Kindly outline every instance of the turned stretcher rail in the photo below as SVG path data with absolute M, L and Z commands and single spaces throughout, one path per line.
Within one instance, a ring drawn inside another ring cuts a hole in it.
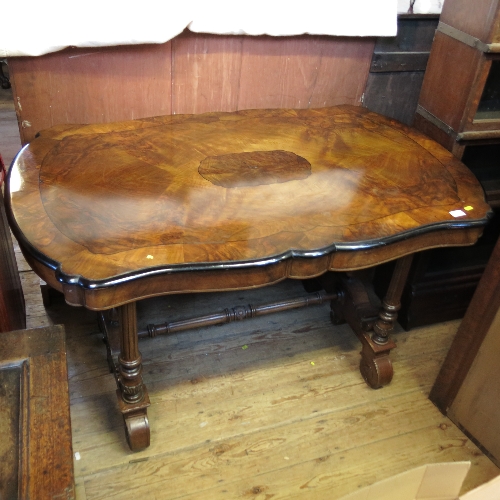
M 190 329 L 228 323 L 284 311 L 294 309 L 315 305 L 319 305 L 329 301 L 333 301 L 338 299 L 338 294 L 321 291 L 312 294 L 308 297 L 301 297 L 279 302 L 262 304 L 257 306 L 247 305 L 232 307 L 220 312 L 193 318 L 160 324 L 149 324 L 146 329 L 138 332 L 139 338 L 149 337 L 153 338 L 159 335 L 163 335 L 182 331 Z

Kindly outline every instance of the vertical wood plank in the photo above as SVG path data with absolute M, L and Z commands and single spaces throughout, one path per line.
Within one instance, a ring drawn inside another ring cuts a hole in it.
M 498 309 L 479 351 L 448 413 L 450 418 L 464 429 L 493 457 L 495 463 L 500 467 L 500 434 L 498 430 L 498 423 L 500 419 L 500 365 L 498 361 L 500 353 L 500 309 Z
M 398 35 L 394 37 L 382 37 L 378 38 L 375 45 L 371 71 L 368 77 L 365 92 L 364 106 L 371 110 L 395 119 L 409 125 L 413 123 L 424 76 L 425 70 L 415 69 L 411 59 L 420 53 L 430 53 L 435 32 L 439 20 L 437 16 L 423 19 L 412 19 L 398 18 Z M 373 63 L 378 56 L 384 57 L 389 54 L 398 53 L 405 65 L 398 68 L 383 68 L 389 71 L 374 71 Z
M 196 35 L 186 31 L 172 41 L 172 112 L 176 114 L 198 114 L 211 111 L 233 111 L 237 109 L 238 101 L 241 66 L 241 49 L 244 37 L 234 36 L 220 36 L 204 34 Z
M 276 37 L 264 36 L 252 37 L 201 35 L 186 32 L 173 40 L 173 113 L 200 113 L 210 111 L 234 111 L 239 109 L 291 107 L 295 108 L 319 107 L 339 104 L 359 104 L 366 83 L 374 39 L 355 39 L 312 36 L 290 37 Z
M 165 44 L 81 49 L 72 48 L 38 57 L 13 58 L 9 60 L 14 95 L 23 144 L 32 140 L 37 132 L 56 124 L 107 122 L 177 113 L 201 113 L 211 111 L 233 111 L 239 109 L 288 107 L 299 108 L 328 106 L 340 104 L 359 104 L 365 87 L 374 43 L 374 38 L 349 38 L 318 36 L 276 37 L 225 36 L 191 33 L 187 31 Z
M 17 268 L 10 232 L 5 213 L 3 196 L 0 190 L 0 332 L 6 332 L 12 330 L 24 329 L 26 326 L 26 316 L 24 299 L 20 280 Z
M 418 102 L 420 90 L 424 76 L 424 72 L 420 71 L 415 71 L 411 72 L 404 72 L 370 73 L 367 82 L 364 105 L 369 109 L 402 122 L 411 126 L 414 120 L 416 110 Z
M 443 413 L 447 413 L 465 380 L 482 344 L 488 333 L 500 306 L 500 240 L 498 240 L 485 270 L 468 308 L 467 311 L 436 380 L 429 397 Z
M 359 105 L 366 83 L 375 39 L 363 39 L 310 36 L 277 38 L 267 37 L 245 38 L 243 46 L 239 109 L 262 108 L 302 108 L 349 104 Z
M 171 113 L 171 88 L 170 84 L 171 62 L 171 42 L 165 44 L 83 49 L 69 49 L 37 57 L 11 58 L 9 63 L 17 113 L 21 127 L 21 137 L 23 145 L 32 140 L 39 131 L 54 125 L 64 123 L 97 123 L 139 118 Z
M 60 326 L 55 326 L 30 335 L 39 339 L 40 346 L 44 340 L 47 346 L 45 350 L 39 348 L 39 352 L 31 353 L 29 383 L 30 389 L 29 412 L 29 498 L 36 498 L 42 491 L 55 497 L 65 493 L 71 499 L 74 483 L 69 405 L 68 396 L 68 383 L 64 329 Z

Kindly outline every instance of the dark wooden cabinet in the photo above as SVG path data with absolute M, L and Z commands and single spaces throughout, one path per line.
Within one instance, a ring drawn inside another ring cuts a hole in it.
M 436 322 L 459 318 L 463 316 L 481 277 L 500 231 L 500 8 L 500 0 L 481 0 L 474 2 L 463 0 L 446 0 L 438 25 L 423 82 L 415 117 L 414 125 L 448 149 L 466 164 L 481 182 L 487 198 L 495 213 L 483 236 L 475 246 L 467 249 L 434 250 L 423 253 L 415 259 L 402 300 L 402 308 L 399 318 L 401 323 L 406 329 Z
M 500 0 L 479 0 L 473 3 L 462 0 L 446 0 L 435 37 L 424 80 L 415 119 L 415 124 L 461 158 L 468 146 L 500 141 Z
M 24 298 L 13 249 L 11 236 L 6 218 L 2 194 L 0 190 L 0 333 L 20 329 L 26 328 L 26 319 Z
M 398 15 L 398 35 L 394 37 L 380 37 L 376 41 L 364 94 L 363 105 L 369 109 L 409 125 L 413 122 L 426 67 L 430 52 L 434 35 L 439 19 L 439 15 Z

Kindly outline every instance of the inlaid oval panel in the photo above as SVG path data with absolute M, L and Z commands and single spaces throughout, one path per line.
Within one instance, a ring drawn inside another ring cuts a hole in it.
M 257 186 L 267 184 L 281 183 L 293 180 L 299 180 L 307 178 L 311 173 L 311 165 L 306 159 L 288 151 L 265 151 L 245 152 L 213 156 L 205 158 L 200 164 L 198 172 L 206 179 L 216 185 L 228 188 L 250 186 Z

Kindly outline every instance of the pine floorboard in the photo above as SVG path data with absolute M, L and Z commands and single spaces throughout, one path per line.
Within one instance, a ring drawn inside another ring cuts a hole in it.
M 114 379 L 108 372 L 104 347 L 93 312 L 67 307 L 58 296 L 46 312 L 47 321 L 65 323 L 67 336 L 73 444 L 81 459 L 75 461 L 78 499 L 139 498 L 336 498 L 365 485 L 427 462 L 470 460 L 473 466 L 464 486 L 464 492 L 499 474 L 499 470 L 471 441 L 432 405 L 427 396 L 459 323 L 455 321 L 404 332 L 399 326 L 394 337 L 399 347 L 393 353 L 395 377 L 391 385 L 376 391 L 369 389 L 358 374 L 359 346 L 348 326 L 332 327 L 326 305 L 225 325 L 139 341 L 144 361 L 144 376 L 152 403 L 149 412 L 153 440 L 149 449 L 131 454 L 125 442 L 122 420 L 116 408 Z M 244 302 L 257 303 L 304 293 L 298 282 L 285 282 L 273 288 L 247 292 L 154 299 L 139 310 L 142 327 L 147 315 L 157 322 L 166 317 L 188 317 L 193 309 L 199 314 Z
M 262 499 L 334 499 L 369 484 L 416 466 L 432 462 L 468 460 L 473 464 L 463 487 L 463 493 L 500 474 L 500 470 L 453 424 L 432 405 L 427 396 L 460 322 L 455 321 L 404 332 L 399 326 L 394 336 L 398 346 L 392 355 L 396 375 L 390 385 L 378 391 L 367 388 L 358 371 L 360 344 L 347 326 L 331 326 L 327 304 L 218 327 L 205 328 L 139 342 L 144 362 L 144 376 L 152 403 L 149 410 L 152 444 L 147 450 L 132 454 L 126 444 L 122 420 L 117 408 L 114 380 L 107 367 L 105 350 L 94 313 L 65 305 L 61 297 L 56 295 L 47 309 L 43 306 L 38 278 L 29 268 L 17 247 L 18 264 L 27 306 L 27 328 L 34 328 L 52 324 L 65 324 L 66 333 L 73 441 L 77 500 L 146 498 L 151 499 L 251 498 Z M 163 322 L 247 303 L 257 304 L 305 294 L 299 282 L 285 282 L 273 288 L 225 294 L 201 294 L 152 299 L 139 306 L 139 327 L 149 322 Z M 9 163 L 19 146 L 13 103 L 4 92 L 0 97 L 0 152 Z

